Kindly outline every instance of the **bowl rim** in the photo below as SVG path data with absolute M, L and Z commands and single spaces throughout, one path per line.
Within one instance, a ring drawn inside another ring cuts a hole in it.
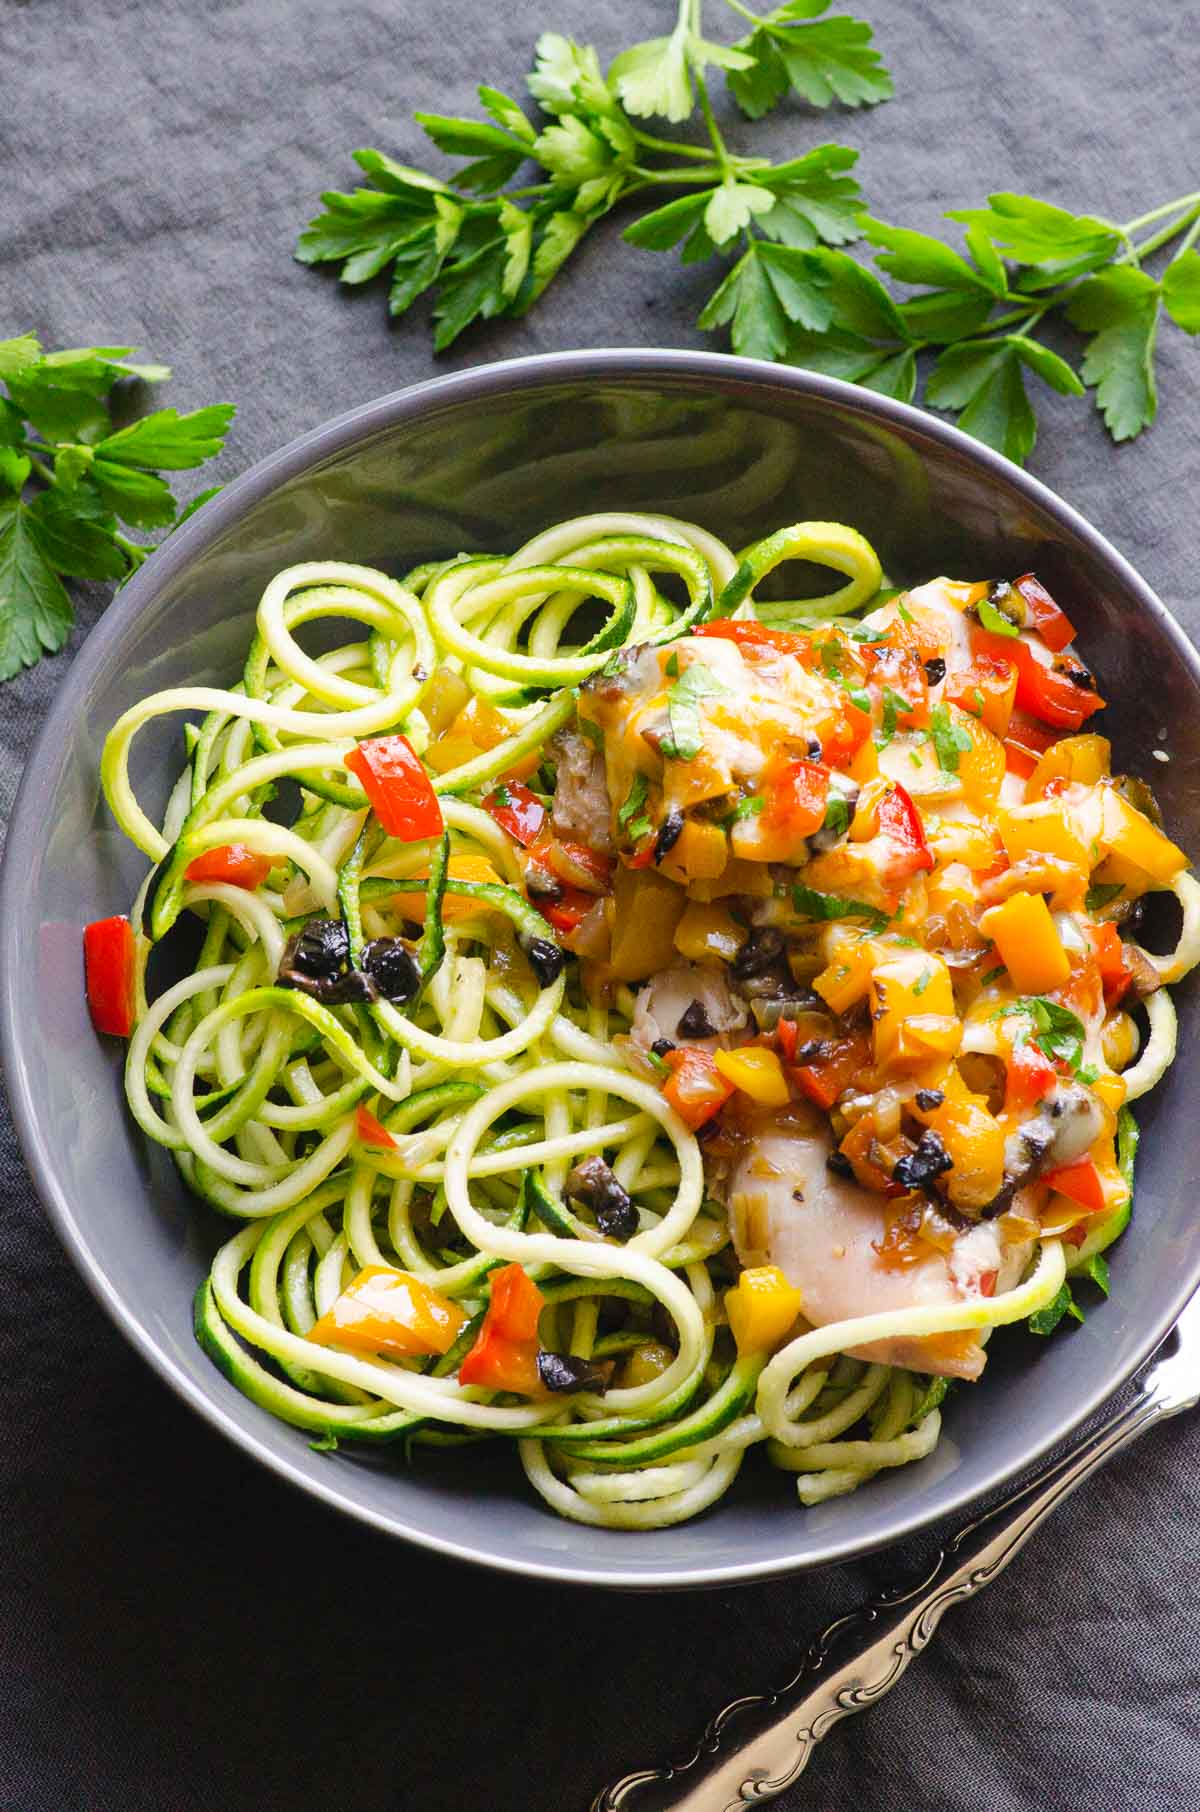
M 19 1024 L 11 978 L 21 960 L 25 862 L 20 854 L 41 831 L 57 779 L 54 745 L 82 702 L 93 674 L 155 594 L 271 491 L 360 442 L 441 408 L 564 383 L 672 379 L 753 393 L 774 389 L 817 400 L 878 424 L 895 425 L 948 449 L 1023 496 L 1101 560 L 1162 630 L 1199 687 L 1200 656 L 1162 601 L 1106 537 L 1051 488 L 965 432 L 919 408 L 819 373 L 719 352 L 611 346 L 537 354 L 487 363 L 415 383 L 361 403 L 300 435 L 246 469 L 167 539 L 109 605 L 73 659 L 30 750 L 11 813 L 0 881 L 0 1053 L 20 1149 L 37 1193 L 69 1258 L 100 1305 L 144 1359 L 187 1405 L 275 1475 L 357 1520 L 455 1560 L 552 1583 L 638 1590 L 722 1587 L 789 1575 L 854 1559 L 899 1541 L 981 1502 L 1067 1438 L 1132 1376 L 1164 1338 L 1194 1290 L 1200 1258 L 1157 1303 L 1131 1361 L 1073 1401 L 1052 1430 L 1014 1464 L 993 1463 L 973 1485 L 950 1488 L 936 1505 L 907 1514 L 878 1536 L 850 1541 L 828 1534 L 803 1554 L 714 1566 L 671 1566 L 628 1572 L 618 1566 L 528 1561 L 403 1525 L 396 1518 L 347 1499 L 336 1483 L 312 1478 L 284 1456 L 265 1450 L 254 1432 L 182 1370 L 111 1283 L 89 1247 L 86 1228 L 58 1181 L 53 1151 L 39 1128 L 35 1097 L 21 1052 L 27 1028 Z

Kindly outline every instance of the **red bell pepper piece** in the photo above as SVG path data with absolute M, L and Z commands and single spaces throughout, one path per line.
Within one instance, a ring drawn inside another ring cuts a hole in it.
M 1024 779 L 1031 776 L 1042 754 L 1060 739 L 1058 732 L 1044 728 L 1025 719 L 1013 719 L 1004 740 L 1006 769 Z
M 1118 1003 L 1132 982 L 1132 974 L 1126 966 L 1122 941 L 1115 925 L 1109 921 L 1098 925 L 1086 927 L 1088 937 L 1092 944 L 1096 963 L 1103 986 L 1105 1002 L 1110 1008 Z
M 735 1092 L 735 1086 L 718 1071 L 712 1054 L 705 1050 L 677 1048 L 666 1053 L 663 1060 L 673 1072 L 663 1086 L 664 1097 L 684 1122 L 694 1131 L 703 1125 L 717 1113 Z
M 798 1041 L 798 1027 L 795 1021 L 781 1018 L 776 1027 L 776 1042 L 786 1063 L 794 1062 Z
M 842 703 L 838 716 L 831 728 L 826 728 L 820 738 L 823 760 L 831 767 L 846 768 L 871 734 L 873 726 L 872 716 L 846 699 Z
M 356 1138 L 366 1144 L 394 1150 L 398 1149 L 396 1140 L 375 1116 L 365 1107 L 360 1104 L 356 1110 Z
M 823 825 L 830 782 L 830 770 L 822 764 L 799 758 L 791 762 L 768 784 L 764 815 L 765 822 L 797 838 L 805 838 Z
M 83 935 L 87 1001 L 94 1026 L 101 1033 L 127 1038 L 133 1030 L 135 1011 L 136 944 L 132 928 L 126 916 L 115 916 L 88 924 Z
M 929 721 L 928 678 L 917 647 L 909 639 L 905 625 L 898 623 L 891 626 L 884 641 L 879 645 L 868 645 L 863 651 L 880 696 L 885 688 L 906 701 L 908 710 L 896 709 L 895 726 L 902 731 L 927 727 Z
M 1103 1184 L 1094 1162 L 1089 1157 L 1041 1174 L 1042 1180 L 1057 1192 L 1066 1196 L 1089 1212 L 1094 1213 L 1103 1211 L 1106 1205 Z
M 1041 721 L 1061 729 L 1077 731 L 1088 717 L 1103 706 L 1104 700 L 1089 687 L 1078 686 L 1056 667 L 1045 665 L 1037 659 L 1029 645 L 1020 639 L 999 635 L 976 628 L 971 636 L 973 652 L 1011 661 L 1017 668 L 1016 706 Z
M 935 864 L 925 836 L 920 815 L 910 795 L 899 783 L 893 782 L 881 798 L 877 808 L 878 829 L 897 846 L 902 860 L 889 864 L 889 879 L 894 880 L 922 871 L 932 870 Z
M 795 656 L 809 665 L 810 643 L 806 636 L 767 626 L 757 622 L 727 619 L 717 619 L 701 625 L 691 632 L 698 636 L 732 640 L 744 652 L 764 654 L 783 654 Z
M 412 842 L 440 836 L 445 828 L 442 811 L 428 774 L 406 738 L 399 733 L 361 743 L 345 757 L 345 766 L 360 779 L 370 803 L 387 835 Z
M 223 883 L 254 891 L 265 881 L 275 863 L 271 858 L 259 855 L 240 843 L 216 846 L 201 853 L 185 869 L 185 878 L 195 882 Z
M 1021 1113 L 1051 1092 L 1057 1083 L 1057 1072 L 1054 1062 L 1031 1041 L 1015 1046 L 1008 1060 L 1004 1112 L 1009 1113 Z
M 868 1038 L 861 1033 L 832 1042 L 824 1053 L 810 1062 L 790 1069 L 790 1077 L 809 1099 L 827 1112 L 832 1107 L 844 1089 L 870 1063 L 871 1053 Z
M 979 1275 L 979 1290 L 981 1295 L 989 1298 L 994 1295 L 998 1276 L 998 1270 L 992 1270 Z
M 510 1264 L 492 1273 L 489 1306 L 475 1342 L 460 1364 L 459 1379 L 465 1385 L 479 1385 L 493 1390 L 531 1396 L 544 1394 L 537 1366 L 538 1344 L 538 1320 L 545 1298 L 520 1265 Z
M 1075 639 L 1075 629 L 1067 616 L 1033 574 L 1029 573 L 1013 581 L 1013 589 L 1017 591 L 1025 602 L 1028 626 L 1036 630 L 1052 651 L 1059 652 Z
M 547 816 L 546 808 L 531 790 L 519 782 L 505 782 L 486 797 L 483 802 L 484 808 L 505 831 L 524 847 L 528 847 L 535 842 L 546 822 Z
M 566 887 L 557 901 L 537 901 L 538 909 L 548 921 L 559 931 L 568 934 L 576 929 L 590 910 L 596 905 L 597 896 L 585 892 L 581 889 Z

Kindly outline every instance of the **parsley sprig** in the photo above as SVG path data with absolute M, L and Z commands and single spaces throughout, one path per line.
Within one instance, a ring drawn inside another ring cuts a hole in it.
M 182 415 L 168 407 L 116 430 L 109 407 L 114 387 L 129 378 L 157 384 L 171 375 L 167 366 L 131 362 L 129 347 L 90 347 L 44 353 L 33 333 L 0 342 L 0 681 L 62 648 L 73 622 L 73 609 L 62 578 L 124 581 L 154 548 L 129 539 L 118 525 L 141 529 L 172 528 L 214 493 L 206 490 L 181 514 L 161 472 L 196 467 L 218 454 L 234 412 L 232 405 L 217 405 Z
M 532 120 L 518 102 L 486 83 L 478 90 L 484 121 L 419 112 L 413 117 L 440 151 L 465 161 L 448 182 L 368 148 L 353 154 L 370 187 L 323 194 L 324 209 L 300 236 L 295 255 L 303 263 L 335 262 L 344 283 L 359 285 L 390 269 L 389 311 L 401 316 L 427 291 L 434 295 L 434 348 L 443 351 L 475 320 L 528 312 L 591 228 L 620 204 L 653 188 L 687 190 L 634 221 L 623 235 L 630 243 L 660 252 L 678 246 L 684 264 L 748 243 L 733 283 L 725 279 L 705 311 L 705 325 L 735 320 L 735 340 L 770 357 L 783 356 L 791 324 L 815 325 L 795 259 L 803 249 L 846 244 L 859 237 L 860 190 L 851 173 L 858 152 L 839 144 L 824 144 L 780 165 L 731 151 L 714 116 L 704 72 L 719 68 L 743 112 L 758 119 L 790 92 L 815 108 L 886 100 L 893 91 L 867 25 L 849 18 L 822 18 L 831 0 L 791 0 L 764 16 L 726 0 L 752 28 L 737 44 L 722 45 L 703 36 L 700 0 L 679 0 L 674 30 L 621 52 L 604 76 L 595 51 L 553 31 L 540 36 L 527 86 L 542 116 Z M 637 122 L 657 116 L 678 124 L 699 107 L 709 145 L 653 135 Z M 517 184 L 518 172 L 532 163 L 541 179 Z

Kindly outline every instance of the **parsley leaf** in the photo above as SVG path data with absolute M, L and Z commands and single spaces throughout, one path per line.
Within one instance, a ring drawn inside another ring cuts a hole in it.
M 1113 439 L 1120 441 L 1134 437 L 1153 421 L 1158 408 L 1153 358 L 1157 333 L 1160 286 L 1143 270 L 1116 265 L 1089 279 L 1077 289 L 1066 311 L 1071 324 L 1091 335 L 1082 367 L 1085 382 L 1096 389 L 1098 403 Z
M 155 383 L 170 375 L 166 366 L 131 362 L 128 347 L 90 347 L 43 353 L 34 335 L 0 342 L 0 378 L 9 393 L 0 397 L 0 679 L 7 679 L 64 645 L 74 618 L 63 578 L 121 581 L 152 551 L 125 538 L 117 519 L 133 527 L 168 526 L 176 521 L 176 502 L 158 471 L 195 467 L 219 452 L 234 410 L 226 404 L 184 414 L 163 409 L 114 432 L 107 401 L 115 385 L 127 377 Z
M 1007 1017 L 1013 1015 L 1028 1015 L 1033 1021 L 1032 1033 L 1026 1035 L 1044 1055 L 1054 1061 L 1064 1062 L 1074 1072 L 1078 1072 L 1082 1063 L 1085 1029 L 1080 1019 L 1068 1009 L 1042 996 L 1023 997 L 999 1011 L 995 1017 Z
M 702 727 L 698 701 L 727 693 L 728 689 L 702 662 L 694 661 L 673 683 L 667 692 L 667 709 L 670 728 L 669 736 L 661 741 L 660 748 L 665 758 L 685 761 L 694 759 L 702 745 Z
M 1078 1322 L 1082 1322 L 1084 1317 L 1074 1300 L 1069 1284 L 1064 1281 L 1055 1297 L 1046 1306 L 1027 1317 L 1027 1326 L 1032 1333 L 1044 1336 L 1052 1334 L 1068 1315 Z
M 961 754 L 969 752 L 974 748 L 973 740 L 964 727 L 952 720 L 948 707 L 940 702 L 931 712 L 929 733 L 939 767 L 944 773 L 955 774 L 959 772 Z
M 794 885 L 791 891 L 793 909 L 799 917 L 810 921 L 823 922 L 844 919 L 862 919 L 871 930 L 882 930 L 888 922 L 887 915 L 865 902 L 815 890 L 801 885 Z
M 1192 336 L 1200 333 L 1200 252 L 1193 248 L 1185 251 L 1167 266 L 1161 282 L 1161 293 L 1164 306 L 1176 325 Z
M 648 783 L 646 775 L 639 771 L 635 775 L 629 791 L 617 814 L 618 824 L 623 827 L 629 826 L 631 820 L 637 817 L 645 803 L 648 791 Z
M 1077 1274 L 1087 1278 L 1098 1287 L 1106 1298 L 1110 1293 L 1110 1274 L 1108 1264 L 1102 1253 L 1097 1252 L 1082 1266 Z
M 821 828 L 835 836 L 842 836 L 848 831 L 851 819 L 850 805 L 847 799 L 840 794 L 831 792 L 827 799 L 824 820 Z
M 699 317 L 701 328 L 730 324 L 733 349 L 743 355 L 777 359 L 787 351 L 792 323 L 820 332 L 829 326 L 832 316 L 827 276 L 812 254 L 791 246 L 755 239 L 718 287 Z
M 913 704 L 889 686 L 884 688 L 881 728 L 875 740 L 878 748 L 885 748 L 895 737 L 898 716 L 913 711 Z
M 1124 891 L 1123 883 L 1097 883 L 1088 888 L 1085 898 L 1085 907 L 1088 912 L 1100 912 Z
M 748 66 L 730 73 L 728 85 L 742 111 L 753 120 L 763 117 L 790 90 L 812 105 L 825 108 L 835 100 L 851 107 L 882 102 L 893 95 L 892 79 L 874 46 L 871 26 L 850 17 L 818 18 L 826 11 L 831 0 L 789 0 L 765 16 L 735 48 L 746 54 Z

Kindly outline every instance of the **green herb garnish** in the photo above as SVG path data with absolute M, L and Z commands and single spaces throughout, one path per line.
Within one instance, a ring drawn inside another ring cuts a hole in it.
M 980 600 L 976 608 L 981 626 L 989 632 L 1011 638 L 1019 638 L 1019 627 L 986 598 Z
M 850 804 L 844 796 L 831 792 L 827 799 L 822 829 L 836 836 L 844 835 L 848 831 L 851 819 Z
M 1072 1072 L 1078 1072 L 1082 1063 L 1085 1029 L 1081 1020 L 1070 1010 L 1044 997 L 1024 997 L 999 1010 L 992 1018 L 1001 1018 L 1016 1015 L 1027 1016 L 1032 1022 L 1032 1029 L 1019 1034 L 1017 1042 L 1032 1041 L 1043 1054 L 1052 1060 L 1066 1063 Z
M 1080 1323 L 1084 1320 L 1083 1313 L 1075 1302 L 1069 1285 L 1064 1281 L 1056 1296 L 1045 1306 L 1028 1317 L 1027 1326 L 1032 1333 L 1045 1336 L 1051 1334 L 1068 1315 Z
M 623 827 L 629 826 L 632 819 L 639 814 L 645 804 L 648 792 L 648 780 L 644 773 L 638 772 L 634 776 L 628 795 L 618 810 L 617 817 L 618 824 Z
M 909 701 L 889 686 L 885 686 L 883 694 L 883 709 L 880 731 L 875 738 L 876 746 L 880 749 L 886 748 L 895 736 L 898 716 L 902 714 L 910 714 L 914 707 Z
M 791 890 L 793 907 L 798 917 L 820 922 L 844 919 L 861 919 L 873 930 L 882 930 L 888 923 L 887 915 L 867 903 L 819 891 L 796 884 Z
M 703 662 L 695 661 L 686 668 L 668 690 L 667 705 L 670 733 L 660 744 L 662 754 L 668 759 L 693 760 L 703 744 L 699 700 L 728 693 L 728 689 Z
M 939 704 L 931 711 L 929 735 L 940 768 L 944 773 L 958 774 L 961 754 L 971 751 L 974 746 L 971 736 L 963 727 L 952 720 L 947 705 Z
M 1123 892 L 1123 883 L 1108 883 L 1106 884 L 1094 884 L 1089 888 L 1085 897 L 1085 909 L 1090 912 L 1100 912 Z
M 171 376 L 166 366 L 130 362 L 130 347 L 105 346 L 44 353 L 34 334 L 0 342 L 0 681 L 62 648 L 75 618 L 62 578 L 123 582 L 154 549 L 129 539 L 118 524 L 138 529 L 173 528 L 215 494 L 211 488 L 181 512 L 161 472 L 197 467 L 220 452 L 234 411 L 232 405 L 217 405 L 182 415 L 168 407 L 114 430 L 110 406 L 113 388 L 129 378 L 155 384 Z

